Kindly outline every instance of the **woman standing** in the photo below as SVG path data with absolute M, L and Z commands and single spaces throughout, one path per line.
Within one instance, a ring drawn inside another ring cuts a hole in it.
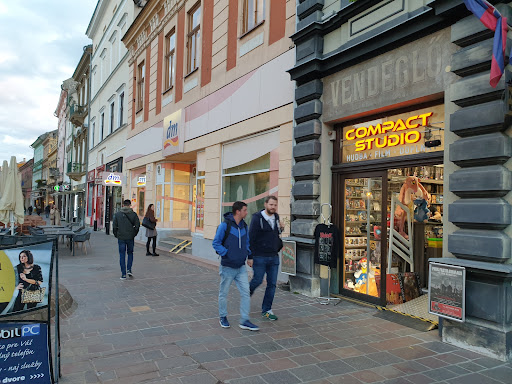
M 25 303 L 22 303 L 22 293 L 24 288 L 30 291 L 39 290 L 43 280 L 42 272 L 40 266 L 34 263 L 34 258 L 30 250 L 22 250 L 19 255 L 19 260 L 20 262 L 16 267 L 19 283 L 16 288 L 17 288 L 19 292 L 14 304 L 13 312 L 24 310 Z M 36 307 L 37 303 L 27 303 L 27 310 Z
M 60 213 L 56 205 L 54 204 L 53 203 L 50 212 L 51 225 L 60 225 L 61 221 L 60 217 Z
M 157 232 L 156 227 L 157 219 L 155 218 L 154 209 L 154 205 L 150 204 L 145 215 L 146 218 L 151 222 L 155 224 L 155 228 L 153 229 L 146 228 L 146 234 L 147 240 L 146 247 L 147 251 L 146 256 L 158 256 L 160 255 L 156 253 L 156 244 Z M 152 249 L 153 251 L 151 254 L 149 250 L 151 239 L 153 239 Z

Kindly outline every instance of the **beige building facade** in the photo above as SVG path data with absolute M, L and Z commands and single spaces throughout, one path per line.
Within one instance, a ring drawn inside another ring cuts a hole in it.
M 230 211 L 234 201 L 241 200 L 247 202 L 250 215 L 262 209 L 265 196 L 274 195 L 279 198 L 279 212 L 284 222 L 288 224 L 290 213 L 293 101 L 294 85 L 286 71 L 294 65 L 295 51 L 289 37 L 295 30 L 295 1 L 240 1 L 236 0 L 208 1 L 168 1 L 148 2 L 122 39 L 130 53 L 129 61 L 131 82 L 128 87 L 130 126 L 125 152 L 124 176 L 127 180 L 122 195 L 132 200 L 132 206 L 142 218 L 149 204 L 154 204 L 158 220 L 159 242 L 172 238 L 190 239 L 192 254 L 208 259 L 217 260 L 211 242 L 224 213 Z

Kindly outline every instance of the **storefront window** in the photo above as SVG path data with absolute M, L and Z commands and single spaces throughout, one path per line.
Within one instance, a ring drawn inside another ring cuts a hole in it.
M 195 220 L 196 220 L 195 224 L 197 229 L 203 229 L 204 225 L 204 208 L 205 186 L 205 181 L 204 172 L 198 172 L 198 175 L 196 185 L 196 192 L 195 194 L 196 198 L 195 207 L 196 205 L 195 216 Z
M 222 213 L 230 212 L 235 201 L 243 201 L 247 203 L 248 207 L 248 215 L 245 220 L 249 224 L 253 214 L 264 208 L 264 200 L 270 189 L 270 153 L 268 153 L 252 161 L 224 170 L 223 183 Z
M 87 206 L 87 216 L 90 217 L 92 216 L 93 208 L 93 203 L 94 187 L 94 183 L 89 183 L 88 186 L 88 192 L 87 201 L 88 199 Z
M 138 193 L 138 214 L 141 216 L 145 214 L 145 199 L 144 201 L 145 195 L 145 191 L 143 188 L 139 188 Z

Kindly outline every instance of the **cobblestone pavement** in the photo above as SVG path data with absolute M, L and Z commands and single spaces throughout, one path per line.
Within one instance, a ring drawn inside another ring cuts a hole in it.
M 92 235 L 92 250 L 85 256 L 78 250 L 74 258 L 66 248 L 60 255 L 60 278 L 78 304 L 74 312 L 62 320 L 62 384 L 102 383 L 245 384 L 342 383 L 346 384 L 379 382 L 403 384 L 444 383 L 512 383 L 512 366 L 441 342 L 436 331 L 422 332 L 374 317 L 375 309 L 344 301 L 336 306 L 321 306 L 308 297 L 278 290 L 273 308 L 280 319 L 275 322 L 262 320 L 259 310 L 263 294 L 261 287 L 254 295 L 251 306 L 252 320 L 261 327 L 259 333 L 238 329 L 238 291 L 232 286 L 229 301 L 231 329 L 223 329 L 219 326 L 217 312 L 218 272 L 211 267 L 183 261 L 162 251 L 160 257 L 146 257 L 143 246 L 136 246 L 132 280 L 120 281 L 116 239 L 98 231 Z

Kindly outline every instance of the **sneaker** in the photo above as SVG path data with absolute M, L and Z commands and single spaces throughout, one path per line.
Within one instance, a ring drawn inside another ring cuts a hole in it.
M 230 328 L 230 325 L 228 321 L 227 317 L 220 317 L 220 318 L 219 322 L 222 328 Z
M 127 276 L 129 277 L 133 277 L 133 275 L 131 271 L 129 271 L 131 270 L 127 271 Z
M 242 329 L 254 331 L 259 331 L 259 327 L 255 325 L 248 320 L 246 320 L 243 324 L 239 324 L 239 327 Z
M 149 252 L 148 253 L 147 251 L 146 256 L 152 256 L 153 254 Z
M 123 275 L 119 278 L 122 280 L 126 280 L 126 275 Z
M 153 253 L 152 256 L 159 256 L 159 254 L 155 253 Z
M 262 317 L 266 318 L 272 321 L 278 320 L 278 317 L 271 311 L 273 310 L 269 310 L 269 311 L 262 313 Z

